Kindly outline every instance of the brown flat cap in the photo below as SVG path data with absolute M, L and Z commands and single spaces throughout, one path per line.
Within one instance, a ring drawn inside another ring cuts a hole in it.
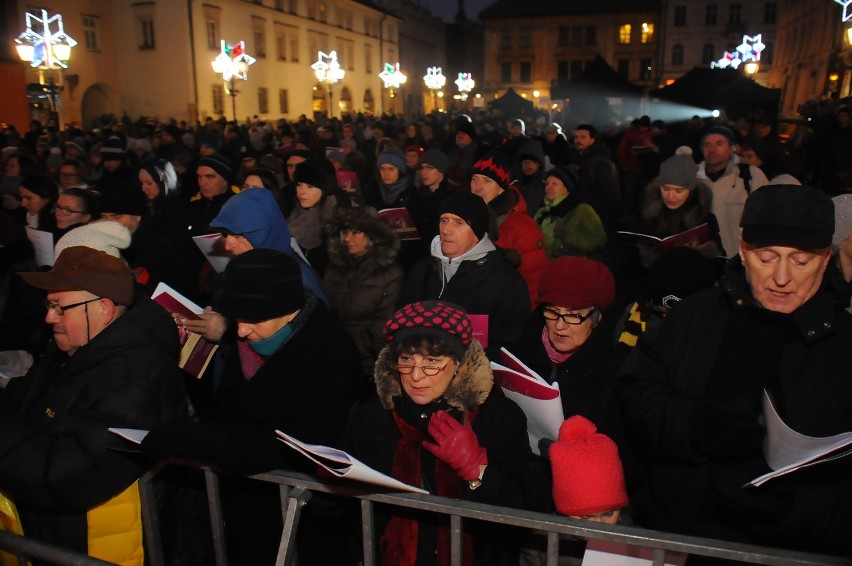
M 120 305 L 129 305 L 133 303 L 134 280 L 131 271 L 123 261 L 104 252 L 83 246 L 72 246 L 62 251 L 51 270 L 47 272 L 19 273 L 25 281 L 36 288 L 54 291 L 87 291 L 103 298 L 107 298 Z

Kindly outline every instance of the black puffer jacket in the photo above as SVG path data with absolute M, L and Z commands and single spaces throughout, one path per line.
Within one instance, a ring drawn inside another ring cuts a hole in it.
M 372 375 L 375 359 L 384 344 L 382 332 L 384 325 L 394 312 L 397 298 L 403 283 L 403 272 L 397 260 L 400 244 L 398 239 L 391 227 L 378 217 L 373 208 L 340 209 L 325 227 L 329 260 L 324 279 L 335 312 L 358 347 L 363 375 Z M 365 254 L 359 257 L 352 256 L 339 235 L 344 228 L 359 230 L 369 238 L 369 246 Z
M 178 339 L 174 321 L 164 309 L 147 299 L 137 297 L 136 304 L 69 358 L 51 342 L 44 356 L 26 376 L 12 380 L 0 398 L 0 489 L 16 502 L 27 536 L 86 553 L 86 511 L 121 492 L 141 476 L 146 467 L 125 453 L 109 449 L 118 440 L 107 427 L 150 429 L 161 423 L 186 415 L 186 399 L 177 362 Z

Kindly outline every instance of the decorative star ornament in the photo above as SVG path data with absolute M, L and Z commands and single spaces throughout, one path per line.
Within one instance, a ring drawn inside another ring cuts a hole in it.
M 427 87 L 432 90 L 438 90 L 444 87 L 446 83 L 446 78 L 442 73 L 442 67 L 429 67 L 426 74 L 423 79 Z
M 845 22 L 852 18 L 852 10 L 850 10 L 850 4 L 852 4 L 852 0 L 834 0 L 837 4 L 841 5 L 843 9 L 842 16 L 842 22 Z
M 241 41 L 234 45 L 228 45 L 225 40 L 221 40 L 220 52 L 215 59 L 215 63 L 219 64 L 215 68 L 221 69 L 221 73 L 224 81 L 229 81 L 235 78 L 243 80 L 247 80 L 247 72 L 250 65 L 254 64 L 256 60 L 245 52 L 245 42 Z
M 338 61 L 336 51 L 331 51 L 329 54 L 319 51 L 317 61 L 311 65 L 318 79 L 325 82 L 330 82 L 334 83 L 342 80 L 345 75 L 345 71 L 341 67 Z
M 475 83 L 472 77 L 471 73 L 459 73 L 456 81 L 455 82 L 460 92 L 468 92 L 472 91 L 475 86 Z
M 726 51 L 720 59 L 711 63 L 710 65 L 711 69 L 716 68 L 723 69 L 729 67 L 736 69 L 742 62 L 740 58 L 738 53 L 731 53 Z
M 33 47 L 33 57 L 30 63 L 31 67 L 44 67 L 49 68 L 57 66 L 68 69 L 67 63 L 59 58 L 52 47 L 59 43 L 65 43 L 69 49 L 77 45 L 76 41 L 64 32 L 64 25 L 62 17 L 59 13 L 48 18 L 48 11 L 41 9 L 41 18 L 30 12 L 25 13 L 26 29 L 14 40 L 17 45 L 29 45 Z M 40 24 L 41 35 L 33 27 L 33 22 Z M 58 28 L 55 33 L 51 31 L 51 26 L 54 22 Z
M 743 62 L 752 61 L 759 62 L 761 52 L 767 47 L 762 42 L 762 34 L 758 34 L 754 36 L 743 35 L 743 43 L 739 45 L 736 49 L 736 51 L 743 55 L 740 57 Z
M 394 65 L 385 62 L 383 71 L 378 75 L 383 81 L 385 88 L 398 88 L 407 81 L 407 77 L 399 71 L 399 64 L 398 62 Z

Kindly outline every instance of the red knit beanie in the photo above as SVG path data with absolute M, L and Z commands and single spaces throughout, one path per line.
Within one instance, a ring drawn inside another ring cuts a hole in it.
M 584 417 L 578 415 L 565 420 L 560 428 L 558 441 L 553 443 L 549 452 L 553 474 L 553 496 L 556 507 L 560 514 L 574 516 L 584 516 L 623 508 L 628 503 L 622 467 L 616 444 L 607 436 L 596 432 L 596 425 Z
M 549 262 L 543 271 L 538 287 L 538 303 L 554 305 L 567 308 L 582 308 L 593 307 L 602 312 L 606 311 L 615 299 L 615 282 L 613 276 L 607 267 L 601 263 L 581 256 L 561 256 Z

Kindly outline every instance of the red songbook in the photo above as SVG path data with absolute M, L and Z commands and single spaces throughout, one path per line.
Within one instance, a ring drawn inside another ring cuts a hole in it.
M 401 241 L 412 240 L 419 240 L 420 236 L 415 224 L 407 208 L 395 208 L 383 209 L 378 213 L 381 218 L 394 229 Z
M 626 231 L 619 231 L 618 233 L 623 239 L 629 243 L 657 248 L 661 251 L 665 251 L 675 247 L 690 246 L 700 245 L 710 240 L 709 227 L 707 222 L 685 231 L 663 238 L 656 237 L 648 234 L 644 234 Z
M 181 318 L 200 319 L 198 314 L 202 313 L 203 309 L 164 283 L 160 283 L 156 288 L 151 298 L 169 312 L 175 321 L 177 326 L 181 348 L 178 366 L 197 378 L 201 377 L 219 346 L 208 341 L 200 335 L 186 330 L 178 322 Z

